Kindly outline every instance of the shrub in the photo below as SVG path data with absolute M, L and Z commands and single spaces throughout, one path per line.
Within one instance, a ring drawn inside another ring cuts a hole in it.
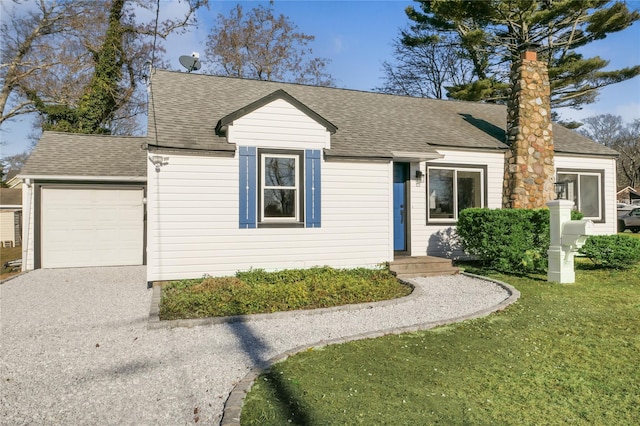
M 460 214 L 456 229 L 461 241 L 462 245 L 466 252 L 474 256 L 486 266 L 499 270 L 511 272 L 536 271 L 543 270 L 545 266 L 546 256 L 544 252 L 549 245 L 548 219 L 548 210 L 501 209 L 497 210 L 475 208 L 463 210 Z
M 500 271 L 520 273 L 529 272 L 544 272 L 547 267 L 547 253 L 550 243 L 549 219 L 549 209 L 485 209 L 474 208 L 463 210 L 460 214 L 456 229 L 462 245 L 466 252 L 476 257 L 483 265 Z M 583 215 L 578 212 L 572 212 L 572 220 L 582 219 Z
M 578 251 L 587 257 L 596 265 L 603 268 L 622 269 L 630 268 L 634 264 L 640 262 L 640 240 L 622 235 L 604 235 L 602 236 L 590 236 L 583 247 Z
M 201 279 L 175 281 L 163 287 L 160 308 L 160 319 L 195 318 L 236 315 L 325 307 L 390 299 L 407 295 L 412 290 L 407 286 L 402 284 L 386 269 L 336 269 L 328 267 L 313 267 L 315 268 L 269 272 L 259 269 L 237 273 L 235 277 L 205 277 Z

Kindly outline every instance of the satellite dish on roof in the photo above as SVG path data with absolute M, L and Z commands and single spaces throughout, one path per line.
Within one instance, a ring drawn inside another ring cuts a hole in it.
M 199 59 L 199 55 L 197 52 L 193 52 L 191 56 L 187 55 L 183 55 L 178 58 L 182 66 L 186 68 L 188 72 L 199 70 L 201 67 L 201 63 Z

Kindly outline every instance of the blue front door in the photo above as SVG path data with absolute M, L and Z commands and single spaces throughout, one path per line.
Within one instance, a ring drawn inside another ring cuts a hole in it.
M 405 184 L 408 176 L 408 163 L 393 163 L 393 194 L 394 238 L 394 251 L 406 251 L 407 219 L 407 209 Z

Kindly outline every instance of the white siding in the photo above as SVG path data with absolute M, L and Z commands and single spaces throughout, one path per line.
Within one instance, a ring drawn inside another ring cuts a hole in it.
M 13 246 L 15 243 L 15 210 L 2 210 L 0 213 L 0 243 L 7 241 L 11 241 Z
M 169 155 L 168 163 L 158 172 L 149 164 L 148 195 L 148 281 L 199 277 L 205 274 L 214 276 L 233 275 L 236 271 L 257 268 L 271 270 L 329 265 L 335 267 L 375 266 L 382 262 L 392 260 L 389 248 L 392 235 L 390 213 L 391 167 L 389 163 L 366 163 L 322 162 L 322 222 L 320 228 L 273 228 L 239 229 L 239 167 L 237 158 Z
M 598 222 L 594 223 L 594 233 L 600 235 L 615 234 L 617 230 L 616 190 L 616 160 L 612 158 L 598 157 L 569 156 L 556 154 L 554 162 L 556 169 L 571 170 L 571 169 L 584 171 L 593 170 L 604 170 L 604 199 L 605 215 L 604 222 Z
M 238 147 L 243 145 L 287 149 L 317 149 L 330 148 L 330 134 L 326 128 L 284 100 L 278 99 L 234 121 L 228 128 L 228 143 L 235 143 Z
M 411 210 L 411 255 L 416 256 L 428 255 L 444 257 L 449 257 L 447 242 L 447 236 L 453 230 L 451 225 L 426 224 L 427 206 L 426 194 L 427 180 L 426 167 L 425 163 L 420 163 L 421 169 L 424 173 L 424 183 L 418 184 L 415 180 L 415 173 L 418 163 L 412 163 L 410 174 L 412 180 L 410 184 Z M 467 151 L 438 149 L 438 153 L 443 154 L 444 158 L 428 161 L 428 165 L 445 164 L 480 166 L 486 166 L 487 170 L 486 182 L 487 188 L 486 192 L 487 196 L 486 204 L 487 208 L 502 208 L 502 191 L 504 168 L 504 153 L 500 151 L 491 152 L 483 151 Z
M 412 163 L 410 188 L 411 200 L 411 238 L 410 242 L 411 254 L 415 256 L 426 254 L 445 257 L 458 256 L 463 254 L 458 251 L 451 254 L 448 239 L 454 229 L 452 225 L 438 225 L 426 224 L 427 205 L 426 198 L 426 167 L 424 162 L 420 164 L 421 169 L 425 174 L 425 182 L 418 184 L 415 180 L 415 172 L 419 163 Z M 616 209 L 615 198 L 616 192 L 615 169 L 615 159 L 607 158 L 566 156 L 555 154 L 555 167 L 562 169 L 591 170 L 604 170 L 605 212 L 605 223 L 595 223 L 594 229 L 596 234 L 612 234 L 616 232 Z M 487 208 L 502 208 L 502 192 L 504 168 L 504 152 L 468 152 L 438 149 L 444 158 L 427 162 L 431 165 L 438 164 L 481 165 L 487 166 Z

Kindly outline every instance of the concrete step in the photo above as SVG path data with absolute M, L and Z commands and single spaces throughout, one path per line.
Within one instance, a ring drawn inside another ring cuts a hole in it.
M 424 276 L 453 275 L 459 273 L 459 268 L 452 266 L 452 261 L 448 259 L 429 256 L 408 256 L 396 258 L 389 266 L 392 273 L 400 278 L 410 278 Z
M 424 277 L 442 276 L 449 275 L 456 275 L 460 272 L 458 268 L 453 268 L 452 270 L 448 271 L 431 272 L 421 273 L 408 273 L 394 274 L 398 279 Z

